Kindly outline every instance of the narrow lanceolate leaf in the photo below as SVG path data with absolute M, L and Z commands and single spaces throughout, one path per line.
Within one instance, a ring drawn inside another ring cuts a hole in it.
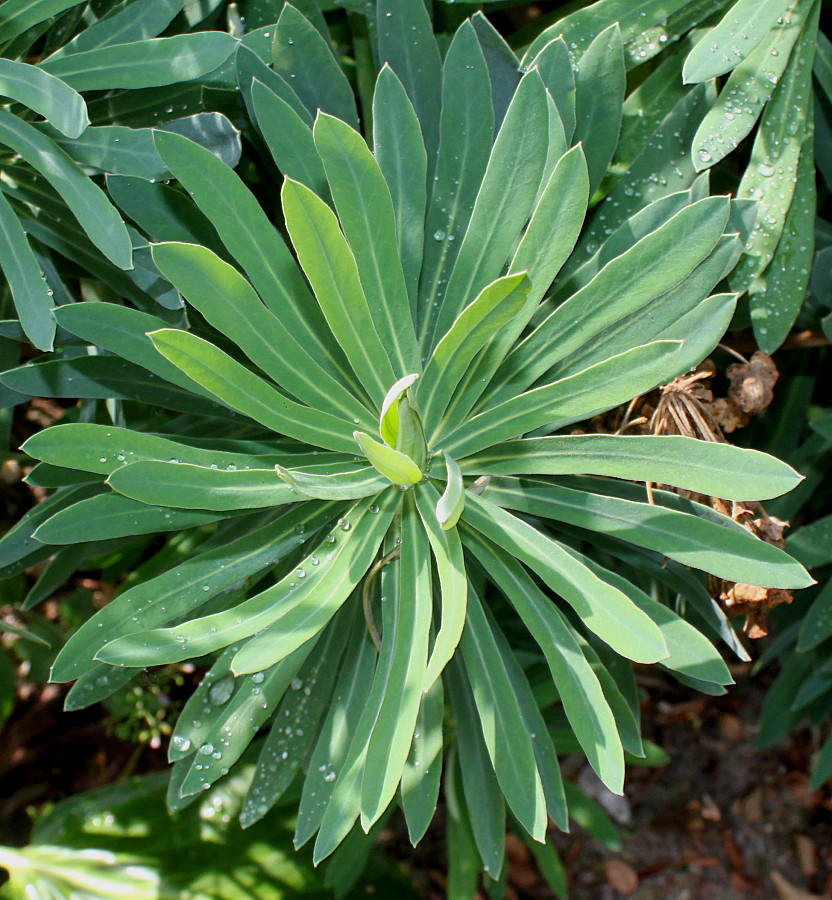
M 46 119 L 60 132 L 70 138 L 77 138 L 90 123 L 83 97 L 59 79 L 32 65 L 6 59 L 0 59 L 0 95 L 10 98 L 26 106 Z
M 337 118 L 321 113 L 316 119 L 313 131 L 315 145 L 323 163 L 342 229 L 355 259 L 360 279 L 375 328 L 398 375 L 418 369 L 420 358 L 402 265 L 399 257 L 395 215 L 390 191 L 377 161 L 359 133 Z
M 411 843 L 414 847 L 420 842 L 434 816 L 438 801 L 442 768 L 443 742 L 444 693 L 442 680 L 438 680 L 422 697 L 410 751 L 401 779 L 401 802 Z
M 127 464 L 147 460 L 159 460 L 227 470 L 269 468 L 277 463 L 290 466 L 305 466 L 320 461 L 313 453 L 295 454 L 282 449 L 276 443 L 273 453 L 242 452 L 238 450 L 206 449 L 186 445 L 170 439 L 117 427 L 86 423 L 61 424 L 39 431 L 22 445 L 21 450 L 34 458 L 58 466 L 106 475 Z M 333 455 L 331 462 L 345 462 L 347 458 Z
M 624 754 L 614 717 L 596 675 L 587 661 L 569 623 L 550 598 L 543 593 L 525 569 L 512 555 L 471 529 L 466 529 L 464 541 L 478 559 L 483 569 L 506 595 L 544 654 L 568 719 L 591 765 L 603 782 L 614 792 L 621 793 L 624 777 Z
M 446 408 L 458 385 L 477 356 L 519 312 L 525 305 L 532 286 L 524 271 L 500 278 L 485 288 L 459 315 L 435 348 L 417 388 L 417 395 L 429 441 L 435 439 Z
M 0 10 L 0 33 L 4 42 L 9 41 L 31 28 L 79 4 L 79 0 L 7 0 Z
M 637 662 L 655 662 L 669 655 L 657 626 L 617 589 L 605 583 L 567 553 L 556 543 L 525 522 L 486 499 L 472 495 L 468 499 L 462 519 L 470 526 L 523 562 L 539 575 L 547 585 L 575 609 L 585 625 L 620 654 Z
M 158 182 L 152 183 L 139 177 L 110 175 L 106 179 L 108 192 L 120 209 L 154 240 L 179 241 L 202 244 L 220 253 L 227 253 L 213 226 L 188 195 L 179 190 Z
M 655 200 L 688 188 L 695 182 L 696 174 L 690 152 L 692 140 L 701 121 L 715 99 L 716 91 L 712 81 L 686 91 L 671 110 L 661 121 L 633 159 L 625 173 L 619 177 L 612 189 L 600 203 L 592 220 L 583 232 L 575 255 L 567 266 L 570 270 L 580 264 L 581 253 L 591 254 L 597 246 L 605 241 L 610 232 L 627 222 L 630 217 Z
M 296 505 L 252 531 L 204 552 L 198 552 L 161 574 L 130 586 L 88 620 L 72 635 L 54 663 L 51 676 L 55 681 L 69 681 L 92 669 L 96 653 L 107 643 L 123 634 L 124 623 L 128 622 L 139 631 L 153 629 L 194 613 L 204 603 L 219 595 L 230 593 L 252 576 L 273 565 L 308 540 L 310 535 L 344 510 L 343 504 Z
M 505 863 L 505 802 L 486 747 L 476 705 L 461 658 L 452 660 L 447 670 L 446 681 L 456 722 L 460 771 L 466 809 L 461 809 L 462 804 L 457 801 L 455 811 L 449 810 L 450 815 L 464 815 L 468 821 L 484 872 L 497 880 Z M 454 770 L 450 768 L 445 788 L 452 797 L 457 776 L 451 781 Z
M 440 83 L 442 76 L 442 59 L 428 12 L 422 4 L 411 3 L 407 0 L 380 0 L 376 6 L 376 22 L 379 63 L 388 64 L 402 82 L 416 110 L 429 154 L 431 172 L 439 140 L 439 126 L 441 103 Z
M 788 465 L 766 454 L 723 443 L 713 443 L 680 436 L 625 436 L 589 434 L 524 439 L 499 444 L 463 460 L 461 464 L 466 474 L 542 475 L 589 474 L 667 484 L 706 495 L 741 501 L 767 499 L 791 491 L 803 478 Z
M 546 160 L 548 111 L 546 92 L 538 73 L 534 70 L 525 75 L 517 89 L 495 141 L 460 249 L 441 300 L 431 337 L 434 343 L 447 331 L 462 309 L 488 284 L 499 276 L 522 229 L 526 225 L 539 189 Z
M 474 363 L 469 367 L 449 404 L 446 418 L 449 428 L 459 424 L 487 388 L 493 376 L 528 323 L 539 303 L 574 247 L 584 219 L 588 200 L 588 174 L 582 149 L 576 146 L 560 159 L 542 191 L 528 226 L 509 266 L 510 271 L 527 271 L 531 286 L 522 310 L 494 334 Z
M 355 431 L 353 435 L 361 451 L 377 471 L 394 484 L 401 486 L 409 486 L 417 483 L 423 479 L 423 473 L 410 457 L 390 447 L 375 440 L 365 433 Z
M 517 56 L 486 16 L 480 11 L 471 16 L 471 20 L 488 67 L 492 91 L 492 97 L 496 130 L 500 128 L 520 82 L 524 71 Z
M 241 424 L 238 415 L 223 405 L 204 400 L 191 391 L 167 383 L 136 365 L 107 354 L 91 355 L 62 359 L 51 359 L 43 363 L 27 364 L 3 373 L 0 377 L 0 383 L 19 393 L 31 396 L 112 400 L 126 399 L 187 413 L 201 415 Z
M 204 790 L 225 774 L 244 752 L 260 727 L 272 714 L 298 671 L 315 646 L 317 639 L 312 639 L 288 657 L 256 677 L 252 676 L 235 679 L 233 695 L 227 703 L 214 707 L 215 712 L 203 741 L 194 757 L 190 769 L 180 787 L 180 795 L 184 797 Z
M 571 145 L 576 123 L 576 95 L 575 75 L 568 46 L 561 36 L 548 42 L 534 57 L 529 65 L 537 67 L 546 87 L 556 104 L 563 128 L 566 141 Z
M 9 286 L 21 326 L 29 339 L 39 350 L 52 350 L 56 327 L 52 312 L 54 304 L 53 293 L 43 276 L 40 265 L 31 248 L 19 220 L 4 195 L 0 194 L 0 268 Z
M 347 634 L 345 654 L 342 671 L 352 673 L 351 678 L 337 678 L 333 696 L 326 716 L 309 761 L 299 806 L 294 843 L 296 848 L 306 843 L 320 827 L 336 787 L 344 778 L 344 767 L 351 742 L 367 704 L 377 658 L 377 653 L 366 632 L 366 625 L 363 621 L 356 621 L 352 631 Z
M 171 174 L 161 159 L 154 141 L 155 130 L 151 128 L 132 128 L 120 125 L 104 125 L 88 127 L 78 139 L 67 139 L 55 128 L 45 123 L 38 126 L 77 162 L 83 166 L 116 175 L 135 176 L 150 180 L 169 179 Z M 218 113 L 199 113 L 165 125 L 165 129 L 184 134 L 192 140 L 208 149 L 224 163 L 232 168 L 239 162 L 241 152 L 240 133 L 225 116 Z
M 568 827 L 568 815 L 562 777 L 556 749 L 534 693 L 524 670 L 504 634 L 494 623 L 494 619 L 490 618 L 493 634 L 501 655 L 503 664 L 511 682 L 525 727 L 530 737 L 537 769 L 541 782 L 548 816 L 560 830 Z M 536 846 L 542 846 L 534 841 L 528 841 Z
M 745 291 L 770 263 L 782 234 L 786 217 L 796 189 L 799 159 L 807 127 L 819 8 L 816 4 L 804 25 L 786 71 L 764 112 L 752 150 L 750 159 L 737 192 L 738 197 L 758 201 L 757 221 L 746 244 L 744 255 L 728 279 L 733 291 Z
M 86 176 L 63 150 L 32 126 L 5 110 L 0 110 L 0 141 L 18 154 L 44 176 L 64 200 L 91 240 L 112 263 L 126 270 L 131 267 L 132 248 L 127 230 L 121 218 L 99 187 Z
M 334 466 L 321 466 L 320 469 L 330 469 L 328 473 L 285 468 L 278 464 L 275 468 L 277 476 L 301 496 L 319 499 L 356 499 L 376 495 L 389 486 L 388 480 L 371 467 L 354 468 L 354 464 L 348 468 L 344 466 L 342 471 L 332 472 Z
M 399 589 L 393 601 L 396 605 L 393 629 L 385 628 L 382 641 L 393 641 L 392 657 L 383 699 L 368 742 L 361 791 L 361 823 L 365 831 L 381 816 L 396 792 L 412 743 L 425 683 L 430 625 L 432 614 L 432 596 L 428 542 L 416 509 L 414 499 L 411 495 L 405 498 L 402 514 L 400 558 L 396 565 L 398 569 Z
M 506 359 L 495 377 L 495 386 L 486 398 L 489 404 L 515 396 L 551 369 L 556 363 L 590 342 L 606 327 L 624 317 L 630 315 L 683 280 L 708 256 L 724 233 L 730 210 L 727 197 L 711 197 L 684 208 L 658 228 L 645 236 L 626 251 L 608 262 L 592 280 L 555 309 Z
M 489 158 L 494 124 L 491 87 L 486 63 L 473 26 L 466 20 L 456 32 L 445 58 L 443 72 L 440 141 L 436 172 L 426 218 L 423 273 L 419 287 L 418 332 L 422 341 L 433 320 L 433 306 L 441 297 L 461 245 Z
M 584 555 L 570 549 L 574 555 L 601 577 L 618 587 L 643 611 L 655 622 L 661 631 L 671 655 L 660 663 L 663 667 L 686 676 L 721 686 L 733 683 L 733 679 L 727 666 L 717 650 L 705 636 L 671 609 L 653 599 L 625 578 L 600 566 Z
M 815 246 L 815 232 L 814 225 L 817 202 L 813 145 L 813 136 L 810 132 L 804 140 L 800 153 L 795 192 L 784 222 L 783 231 L 771 262 L 761 277 L 750 287 L 749 296 L 752 324 L 758 345 L 766 353 L 773 353 L 787 337 L 800 311 L 809 281 Z
M 571 376 L 529 391 L 475 416 L 445 439 L 443 448 L 459 459 L 497 443 L 544 427 L 552 431 L 567 424 L 585 419 L 629 400 L 675 377 L 678 366 L 678 356 L 682 343 L 677 341 L 657 341 L 612 357 Z
M 337 776 L 334 786 L 322 789 L 316 785 L 316 793 L 323 795 L 319 805 L 326 806 L 316 823 L 321 826 L 314 848 L 313 859 L 316 863 L 330 855 L 350 833 L 361 811 L 361 785 L 369 739 L 383 699 L 395 647 L 389 640 L 379 653 L 372 649 L 373 662 L 368 673 L 366 669 L 358 673 L 370 690 L 363 690 L 363 704 L 349 722 L 347 736 L 348 746 L 346 751 L 339 754 L 340 765 L 324 768 Z M 387 602 L 383 608 L 384 629 L 389 635 L 395 628 L 395 597 L 398 590 L 398 580 L 382 573 L 382 586 Z M 361 646 L 373 646 L 366 638 L 356 642 Z
M 318 727 L 325 714 L 335 682 L 344 648 L 343 633 L 340 627 L 342 620 L 336 619 L 327 630 L 314 654 L 308 658 L 291 683 L 273 719 L 269 733 L 262 747 L 250 788 L 247 793 L 240 816 L 241 827 L 245 828 L 262 819 L 287 790 L 304 761 L 318 733 Z
M 106 490 L 103 485 L 82 485 L 62 488 L 26 512 L 0 539 L 0 573 L 4 578 L 18 573 L 52 553 L 32 536 L 37 528 L 57 512 L 74 505 L 81 500 L 94 496 Z
M 286 79 L 270 68 L 262 57 L 247 47 L 245 43 L 241 43 L 236 55 L 237 76 L 242 95 L 250 115 L 253 109 L 251 94 L 254 80 L 258 80 L 290 106 L 306 125 L 311 129 L 313 117 Z
M 789 5 L 788 0 L 737 0 L 727 11 L 721 21 L 712 29 L 703 35 L 686 59 L 683 75 L 686 83 L 697 83 L 716 77 L 732 70 L 763 41 L 778 18 L 785 13 Z
M 74 160 L 85 168 L 121 175 L 135 176 L 146 179 L 162 179 L 170 176 L 155 147 L 152 128 L 136 129 L 118 125 L 90 126 L 79 138 L 71 139 L 64 138 L 57 129 L 46 124 L 40 124 L 39 129 L 50 138 Z
M 427 202 L 427 155 L 419 119 L 402 83 L 389 66 L 384 66 L 379 74 L 373 97 L 373 152 L 390 191 L 395 217 L 397 245 L 411 306 L 412 320 L 417 321 L 417 311 L 419 276 L 422 265 L 425 236 L 425 214 Z
M 120 494 L 149 504 L 190 509 L 225 511 L 260 508 L 298 502 L 305 499 L 304 495 L 280 480 L 272 469 L 228 470 L 159 461 L 133 462 L 116 470 L 108 479 L 108 484 Z
M 355 258 L 332 210 L 306 187 L 287 178 L 281 191 L 286 224 L 301 265 L 306 273 L 331 330 L 342 347 L 354 371 L 375 403 L 380 406 L 389 386 L 403 373 L 395 373 L 377 330 L 361 283 Z
M 358 128 L 358 120 L 353 91 L 334 54 L 333 48 L 314 26 L 295 7 L 287 3 L 283 7 L 275 29 L 272 56 L 275 71 L 289 82 L 308 110 L 313 114 L 318 109 L 340 118 Z
M 575 490 L 550 483 L 501 478 L 491 482 L 487 495 L 496 504 L 534 515 L 540 515 L 593 531 L 598 531 L 662 553 L 672 560 L 707 571 L 724 579 L 771 587 L 796 588 L 809 586 L 813 581 L 804 568 L 784 551 L 755 537 L 744 530 L 723 526 L 716 517 L 711 521 L 660 506 Z
M 576 75 L 576 123 L 573 142 L 583 142 L 587 162 L 591 195 L 599 185 L 605 174 L 616 147 L 621 125 L 626 84 L 626 72 L 621 32 L 617 24 L 613 24 L 600 33 L 591 43 L 579 60 Z
M 164 243 L 153 245 L 153 258 L 160 270 L 205 317 L 214 327 L 237 343 L 247 356 L 281 387 L 304 402 L 321 410 L 351 422 L 356 418 L 368 427 L 372 421 L 365 407 L 339 382 L 317 365 L 297 339 L 261 301 L 252 287 L 237 270 L 204 247 L 178 243 Z
M 580 252 L 568 260 L 553 292 L 552 298 L 555 303 L 561 302 L 589 283 L 605 265 L 631 248 L 640 240 L 655 231 L 684 208 L 706 197 L 709 192 L 707 185 L 708 177 L 697 178 L 696 187 L 674 192 L 659 198 L 628 217 L 625 223 L 618 223 L 586 260 L 582 262 Z
M 326 325 L 326 321 L 314 300 L 290 251 L 251 192 L 247 189 L 237 174 L 208 151 L 181 136 L 167 132 L 157 132 L 155 142 L 165 163 L 216 229 L 222 241 L 241 266 L 263 301 L 319 366 L 349 387 L 358 384 Z
M 792 0 L 786 14 L 778 18 L 768 35 L 753 52 L 732 71 L 713 107 L 708 112 L 700 125 L 692 144 L 693 162 L 698 171 L 716 164 L 736 147 L 751 131 L 765 105 L 784 73 L 806 17 L 812 5 L 812 0 Z
M 688 88 L 682 82 L 683 48 L 675 47 L 627 97 L 624 103 L 621 135 L 610 168 L 610 174 L 614 179 L 627 169 L 656 129 L 687 92 Z
M 350 435 L 351 425 L 327 413 L 301 405 L 285 397 L 252 372 L 210 343 L 188 332 L 168 329 L 152 333 L 151 338 L 158 351 L 204 388 L 227 405 L 280 434 L 332 450 L 351 452 L 354 446 Z
M 270 633 L 272 645 L 279 644 L 283 654 L 289 654 L 315 635 L 335 613 L 371 564 L 393 513 L 390 502 L 378 513 L 368 513 L 366 501 L 360 501 L 330 533 L 336 541 L 323 543 L 277 584 L 229 610 L 193 620 L 178 626 L 125 635 L 107 644 L 96 656 L 101 662 L 132 667 L 144 667 L 150 659 L 174 661 L 201 656 L 242 640 L 282 620 L 287 625 L 284 634 Z M 234 671 L 243 671 L 246 666 L 241 666 Z
M 484 739 L 500 786 L 512 811 L 524 828 L 538 841 L 544 841 L 547 820 L 545 799 L 530 737 L 525 725 L 511 681 L 502 662 L 501 655 L 482 605 L 475 592 L 471 591 L 468 600 L 465 628 L 461 644 L 463 657 L 477 706 Z
M 444 530 L 438 526 L 435 511 L 439 492 L 427 482 L 416 489 L 416 500 L 418 511 L 430 542 L 440 583 L 442 616 L 441 627 L 435 640 L 425 674 L 424 691 L 429 691 L 453 655 L 461 637 L 464 626 L 468 586 L 462 548 L 457 530 Z
M 44 61 L 40 67 L 79 91 L 114 89 L 137 89 L 155 87 L 196 80 L 217 68 L 228 59 L 235 50 L 238 42 L 230 35 L 217 31 L 209 31 L 108 46 Z
M 61 327 L 94 345 L 113 353 L 194 394 L 204 394 L 201 388 L 156 351 L 147 335 L 151 331 L 165 328 L 167 324 L 163 319 L 138 310 L 108 302 L 89 301 L 82 303 L 66 304 L 56 310 L 55 317 Z
M 530 220 L 510 265 L 513 271 L 526 270 L 532 283 L 531 297 L 536 304 L 545 294 L 573 249 L 583 223 L 590 196 L 587 162 L 582 146 L 576 146 L 565 153 L 557 162 L 548 180 L 542 187 Z
M 163 32 L 184 5 L 184 0 L 146 0 L 138 7 L 132 3 L 119 3 L 112 9 L 76 35 L 52 54 L 50 59 L 114 44 L 124 44 L 134 41 L 156 37 Z
M 112 492 L 108 492 L 79 502 L 68 508 L 57 513 L 41 525 L 35 533 L 35 539 L 50 544 L 73 544 L 140 534 L 151 534 L 158 531 L 179 531 L 183 529 L 216 521 L 223 518 L 222 514 L 210 512 L 183 510 L 146 505 Z
M 307 186 L 323 199 L 328 199 L 329 191 L 323 166 L 317 153 L 311 131 L 307 124 L 287 102 L 255 78 L 252 83 L 251 94 L 254 118 L 275 163 L 282 174 Z
M 446 468 L 447 483 L 445 490 L 435 506 L 436 518 L 442 529 L 447 531 L 455 526 L 462 513 L 465 503 L 465 488 L 459 464 L 449 455 L 445 452 L 444 457 Z
M 551 40 L 561 34 L 573 52 L 582 53 L 598 33 L 611 21 L 618 22 L 625 42 L 629 43 L 637 40 L 645 31 L 651 37 L 655 34 L 658 23 L 664 23 L 682 8 L 688 6 L 701 6 L 701 2 L 691 4 L 689 0 L 647 0 L 636 7 L 626 0 L 606 0 L 601 4 L 594 4 L 578 10 L 565 18 L 555 13 L 555 23 L 542 31 L 531 44 L 523 60 L 524 65 L 529 64 L 535 55 Z M 652 48 L 654 54 L 659 52 L 669 36 L 667 29 L 659 28 L 658 32 L 665 40 L 655 40 L 659 46 Z M 642 62 L 649 58 L 646 53 L 631 59 L 631 64 Z M 710 0 L 710 7 L 718 8 L 719 0 Z M 707 8 L 704 14 L 709 15 L 713 8 Z

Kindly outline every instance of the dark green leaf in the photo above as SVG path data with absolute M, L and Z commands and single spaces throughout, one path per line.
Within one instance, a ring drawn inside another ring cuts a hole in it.
M 89 124 L 89 119 L 83 98 L 74 90 L 59 79 L 34 66 L 6 59 L 0 59 L 0 94 L 21 103 L 45 118 L 61 133 L 70 138 L 77 138 Z
M 273 53 L 274 71 L 287 80 L 313 116 L 318 109 L 340 118 L 354 127 L 359 126 L 353 91 L 329 43 L 314 26 L 294 7 L 288 3 L 283 6 L 274 32 Z
M 591 196 L 600 184 L 614 153 L 620 131 L 626 83 L 626 73 L 621 32 L 616 23 L 598 34 L 589 45 L 577 64 L 576 80 L 576 122 L 573 142 L 582 142 L 587 163 Z
M 43 275 L 41 268 L 27 240 L 26 235 L 16 215 L 4 196 L 0 193 L 0 266 L 11 291 L 20 323 L 26 335 L 37 348 L 43 350 L 52 350 L 56 327 L 52 312 L 54 304 L 53 292 Z
M 43 70 L 58 77 L 77 91 L 117 89 L 140 89 L 194 81 L 214 70 L 229 58 L 236 49 L 237 41 L 228 34 L 214 31 L 135 41 L 98 48 L 44 61 L 40 66 Z
M 121 218 L 103 193 L 60 148 L 35 128 L 5 110 L 0 110 L 0 140 L 20 155 L 44 176 L 65 201 L 92 241 L 108 259 L 121 268 L 131 268 L 131 241 Z
M 416 308 L 425 237 L 425 213 L 427 202 L 427 156 L 419 120 L 403 86 L 393 70 L 385 66 L 379 74 L 373 98 L 373 148 L 376 159 L 390 191 L 394 211 L 398 251 L 409 295 L 413 321 L 417 318 Z

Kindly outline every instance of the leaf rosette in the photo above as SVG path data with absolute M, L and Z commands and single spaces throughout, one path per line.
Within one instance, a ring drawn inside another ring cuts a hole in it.
M 697 501 L 656 489 L 652 505 L 635 482 L 648 481 L 733 500 L 760 500 L 786 492 L 800 480 L 792 468 L 759 452 L 685 438 L 569 433 L 570 427 L 675 379 L 714 349 L 734 311 L 736 295 L 712 292 L 738 260 L 744 208 L 726 197 L 705 195 L 692 177 L 608 228 L 600 248 L 582 239 L 591 194 L 610 159 L 603 137 L 593 142 L 592 76 L 585 74 L 577 92 L 556 62 L 569 57 L 563 40 L 547 43 L 523 71 L 506 47 L 496 72 L 483 55 L 485 19 L 461 24 L 442 62 L 427 20 L 416 13 L 418 67 L 397 66 L 380 21 L 382 60 L 372 99 L 373 146 L 359 133 L 352 91 L 319 31 L 289 5 L 275 28 L 273 68 L 236 57 L 253 125 L 283 175 L 280 230 L 226 162 L 181 134 L 157 130 L 154 147 L 209 239 L 158 229 L 151 264 L 187 303 L 179 321 L 109 303 L 88 302 L 58 308 L 57 325 L 106 354 L 40 362 L 5 374 L 7 387 L 23 391 L 72 372 L 85 397 L 123 401 L 128 419 L 50 426 L 24 445 L 45 478 L 60 470 L 75 476 L 11 535 L 23 547 L 52 547 L 173 532 L 169 545 L 69 639 L 53 666 L 54 680 L 74 680 L 70 706 L 95 702 L 144 667 L 200 659 L 209 669 L 182 713 L 171 743 L 173 806 L 196 796 L 229 771 L 261 727 L 269 728 L 242 817 L 247 824 L 263 817 L 305 767 L 295 841 L 315 840 L 316 859 L 327 857 L 358 824 L 368 831 L 398 802 L 415 843 L 426 832 L 436 806 L 446 742 L 482 765 L 450 764 L 446 789 L 467 817 L 484 868 L 499 873 L 503 849 L 492 840 L 508 810 L 531 838 L 544 841 L 548 819 L 568 828 L 567 800 L 556 757 L 559 736 L 576 741 L 608 788 L 622 791 L 625 754 L 643 755 L 632 663 L 656 663 L 698 688 L 719 693 L 732 678 L 710 638 L 737 639 L 693 572 L 779 588 L 803 588 L 812 580 L 798 562 Z M 604 80 L 603 59 L 624 67 L 620 36 L 613 28 L 585 52 Z M 159 427 L 131 427 L 128 416 L 137 399 L 173 411 Z M 553 721 L 544 720 L 535 694 L 543 689 L 561 701 Z M 327 78 L 300 68 L 298 53 L 320 61 Z M 436 81 L 427 93 L 412 79 L 416 69 Z

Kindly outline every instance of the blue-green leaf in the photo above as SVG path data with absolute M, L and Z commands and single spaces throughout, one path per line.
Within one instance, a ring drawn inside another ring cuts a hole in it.
M 59 79 L 36 67 L 25 63 L 0 58 L 0 94 L 21 103 L 45 118 L 60 132 L 70 138 L 77 138 L 90 123 L 84 99 L 74 90 Z

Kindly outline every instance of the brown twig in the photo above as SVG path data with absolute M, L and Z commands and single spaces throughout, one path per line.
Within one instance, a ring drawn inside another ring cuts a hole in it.
M 370 592 L 374 579 L 385 566 L 399 558 L 400 554 L 400 547 L 396 546 L 395 548 L 375 562 L 365 578 L 362 589 L 362 604 L 366 625 L 371 638 L 377 651 L 381 650 L 381 637 L 375 623 L 372 607 L 372 597 Z

